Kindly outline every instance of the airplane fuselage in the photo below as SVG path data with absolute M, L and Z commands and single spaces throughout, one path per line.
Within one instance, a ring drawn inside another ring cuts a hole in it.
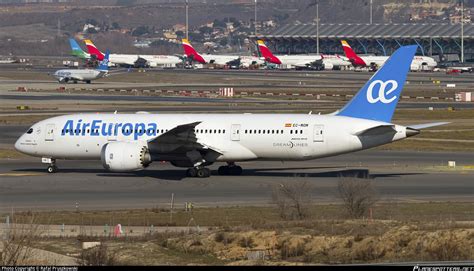
M 300 114 L 161 114 L 76 114 L 56 117 L 44 120 L 33 125 L 30 133 L 26 133 L 19 138 L 14 146 L 20 151 L 33 156 L 61 159 L 101 159 L 101 151 L 104 145 L 111 142 L 135 142 L 144 146 L 151 140 L 166 133 L 178 125 L 195 122 L 200 122 L 194 130 L 197 141 L 204 146 L 210 146 L 221 154 L 214 161 L 277 160 L 307 160 L 350 152 L 372 147 L 406 138 L 406 127 L 396 125 L 393 133 L 371 136 L 370 141 L 354 134 L 359 131 L 387 123 L 376 121 L 337 116 L 306 115 Z M 166 153 L 152 153 L 153 160 L 168 160 Z
M 54 77 L 60 82 L 75 81 L 91 81 L 102 77 L 106 74 L 97 70 L 91 69 L 61 69 L 63 70 L 59 70 L 54 73 Z

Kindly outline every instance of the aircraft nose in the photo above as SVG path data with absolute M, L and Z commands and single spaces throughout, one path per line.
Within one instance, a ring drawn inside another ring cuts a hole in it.
M 21 144 L 23 140 L 23 136 L 19 137 L 15 143 L 14 148 L 18 151 L 24 153 L 26 153 L 27 152 L 24 145 Z

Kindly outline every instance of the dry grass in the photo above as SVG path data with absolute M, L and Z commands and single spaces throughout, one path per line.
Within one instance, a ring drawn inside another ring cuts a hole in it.
M 290 225 L 305 225 L 301 221 L 287 222 L 280 217 L 278 208 L 272 207 L 253 207 L 195 208 L 192 213 L 181 211 L 175 211 L 171 225 L 187 226 L 192 216 L 197 225 L 204 226 L 232 227 L 243 226 L 257 228 L 266 228 L 285 224 Z M 36 220 L 41 224 L 94 225 L 113 225 L 120 223 L 124 226 L 162 226 L 169 224 L 169 213 L 167 209 L 138 209 L 136 210 L 96 211 L 85 211 L 75 212 L 71 211 L 43 212 L 34 213 Z M 429 203 L 379 203 L 373 207 L 373 219 L 384 219 L 406 221 L 430 221 L 446 219 L 446 220 L 465 221 L 474 220 L 474 202 L 455 202 L 441 203 L 433 202 Z M 337 204 L 313 205 L 309 207 L 310 219 L 304 221 L 311 227 L 313 221 L 341 219 L 345 219 L 344 206 Z M 20 221 L 29 217 L 31 212 L 16 213 L 16 219 Z

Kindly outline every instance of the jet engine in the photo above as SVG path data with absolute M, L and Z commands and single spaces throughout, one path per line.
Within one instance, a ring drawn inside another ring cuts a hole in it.
M 334 65 L 331 63 L 324 63 L 324 69 L 327 70 L 333 70 L 334 69 Z
M 411 71 L 420 71 L 422 66 L 419 64 L 415 63 L 411 63 L 410 68 Z
M 151 157 L 149 151 L 147 147 L 140 143 L 132 142 L 112 142 L 106 144 L 102 147 L 101 154 L 101 159 L 103 167 L 108 170 L 114 172 L 125 172 L 136 171 L 141 170 L 145 168 L 152 162 Z

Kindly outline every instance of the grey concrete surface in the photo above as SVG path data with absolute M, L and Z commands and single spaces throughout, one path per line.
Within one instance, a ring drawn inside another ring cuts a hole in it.
M 474 172 L 462 166 L 474 164 L 474 156 L 469 153 L 440 153 L 402 152 L 370 150 L 361 152 L 317 160 L 301 162 L 250 162 L 240 163 L 245 170 L 242 176 L 212 176 L 206 179 L 186 178 L 184 169 L 176 168 L 166 163 L 155 162 L 146 170 L 134 173 L 111 173 L 104 170 L 99 161 L 58 161 L 60 172 L 48 175 L 37 157 L 15 160 L 0 160 L 0 212 L 9 212 L 12 207 L 17 210 L 31 209 L 36 210 L 74 210 L 76 205 L 83 209 L 149 208 L 168 204 L 172 192 L 177 205 L 190 200 L 200 206 L 233 205 L 264 205 L 270 203 L 272 186 L 282 183 L 303 180 L 308 181 L 312 186 L 312 195 L 316 202 L 337 202 L 337 183 L 341 176 L 349 177 L 368 169 L 382 200 L 387 201 L 472 201 L 474 192 Z M 450 170 L 445 168 L 448 160 L 457 160 L 457 170 Z M 218 165 L 212 165 L 214 175 Z

